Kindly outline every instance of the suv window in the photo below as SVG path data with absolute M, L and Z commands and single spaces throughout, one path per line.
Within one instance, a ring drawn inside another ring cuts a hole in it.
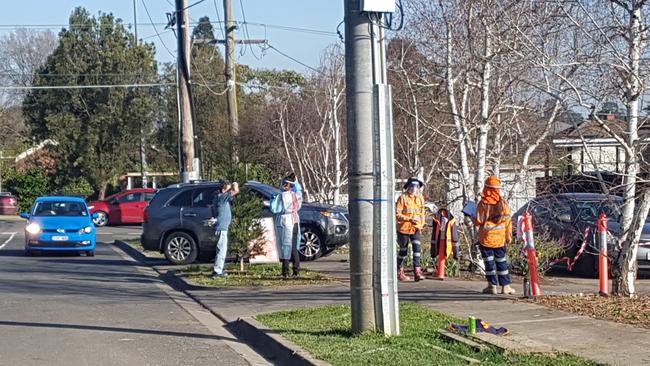
M 206 188 L 194 189 L 192 197 L 192 207 L 207 207 L 212 204 L 213 198 L 217 188 L 211 187 L 210 188 Z
M 146 192 L 145 195 L 145 201 L 147 201 L 147 202 L 152 200 L 156 193 L 154 192 Z
M 141 193 L 130 193 L 132 194 L 127 194 L 117 199 L 117 203 L 128 203 L 137 202 L 141 200 Z
M 178 207 L 187 207 L 191 206 L 193 190 L 187 190 L 179 194 L 171 201 L 169 205 L 171 206 Z

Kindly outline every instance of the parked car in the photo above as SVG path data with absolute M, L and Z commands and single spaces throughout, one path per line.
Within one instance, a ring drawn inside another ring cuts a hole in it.
M 144 211 L 148 204 L 156 193 L 156 189 L 145 188 L 129 190 L 112 195 L 103 200 L 90 202 L 89 207 L 92 213 L 97 215 L 93 221 L 96 226 L 116 225 L 127 224 L 139 224 L 143 222 Z
M 30 211 L 19 214 L 27 220 L 25 231 L 25 255 L 30 255 L 35 251 L 71 251 L 82 252 L 89 256 L 94 256 L 96 244 L 96 230 L 92 220 L 93 216 L 88 208 L 84 199 L 76 197 L 64 196 L 38 197 Z
M 9 192 L 0 192 L 0 215 L 16 215 L 18 212 L 18 202 L 17 197 Z
M 173 264 L 184 264 L 193 262 L 197 257 L 210 258 L 214 256 L 215 248 L 214 228 L 206 224 L 211 215 L 211 206 L 214 195 L 220 187 L 218 183 L 212 182 L 194 183 L 178 184 L 159 190 L 145 211 L 145 218 L 141 240 L 143 247 L 148 250 L 161 251 Z M 343 207 L 313 203 L 305 203 L 299 212 L 302 244 L 299 250 L 304 260 L 312 260 L 348 242 L 348 226 L 347 212 Z M 280 192 L 277 188 L 257 182 L 247 182 L 243 187 L 257 193 L 262 200 L 267 200 Z M 273 216 L 265 205 L 261 218 Z
M 514 221 L 527 210 L 533 215 L 533 225 L 536 233 L 546 233 L 550 238 L 559 242 L 565 247 L 565 253 L 569 258 L 573 258 L 583 243 L 585 231 L 591 226 L 596 227 L 599 215 L 604 212 L 609 219 L 608 228 L 613 235 L 608 240 L 608 252 L 611 256 L 616 250 L 616 241 L 614 236 L 621 236 L 621 227 L 619 223 L 621 212 L 620 208 L 622 201 L 622 197 L 590 193 L 563 193 L 542 195 L 524 205 L 513 217 Z M 598 257 L 599 247 L 594 235 L 590 235 L 588 239 L 587 248 L 576 264 L 575 270 L 583 275 L 592 276 L 598 274 Z M 639 268 L 644 269 L 650 269 L 650 221 L 646 221 L 642 234 L 637 257 Z

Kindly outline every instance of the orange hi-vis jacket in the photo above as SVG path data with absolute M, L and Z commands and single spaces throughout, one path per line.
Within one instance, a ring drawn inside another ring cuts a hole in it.
M 399 233 L 411 235 L 422 229 L 425 224 L 425 217 L 424 200 L 421 195 L 410 195 L 407 193 L 403 193 L 398 199 L 396 205 L 397 230 Z M 418 221 L 417 225 L 410 221 L 414 219 Z
M 500 248 L 504 246 L 512 240 L 512 225 L 511 212 L 507 203 L 504 199 L 500 199 L 496 204 L 488 204 L 483 200 L 478 204 L 477 211 L 477 216 L 473 220 L 475 225 L 479 226 L 479 243 L 483 246 L 490 248 Z

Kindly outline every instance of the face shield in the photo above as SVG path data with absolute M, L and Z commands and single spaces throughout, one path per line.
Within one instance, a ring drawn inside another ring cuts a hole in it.
M 416 195 L 419 193 L 420 187 L 418 183 L 416 182 L 414 182 L 407 187 L 407 193 L 414 195 Z

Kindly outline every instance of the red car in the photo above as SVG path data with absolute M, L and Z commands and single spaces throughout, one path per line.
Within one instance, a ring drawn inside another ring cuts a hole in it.
M 16 196 L 8 192 L 0 192 L 0 215 L 16 215 L 18 212 L 18 205 Z
M 143 222 L 144 211 L 155 194 L 157 190 L 146 188 L 129 190 L 112 195 L 101 201 L 90 202 L 88 205 L 92 214 L 98 213 L 93 220 L 96 226 L 116 225 L 125 224 L 138 224 Z

